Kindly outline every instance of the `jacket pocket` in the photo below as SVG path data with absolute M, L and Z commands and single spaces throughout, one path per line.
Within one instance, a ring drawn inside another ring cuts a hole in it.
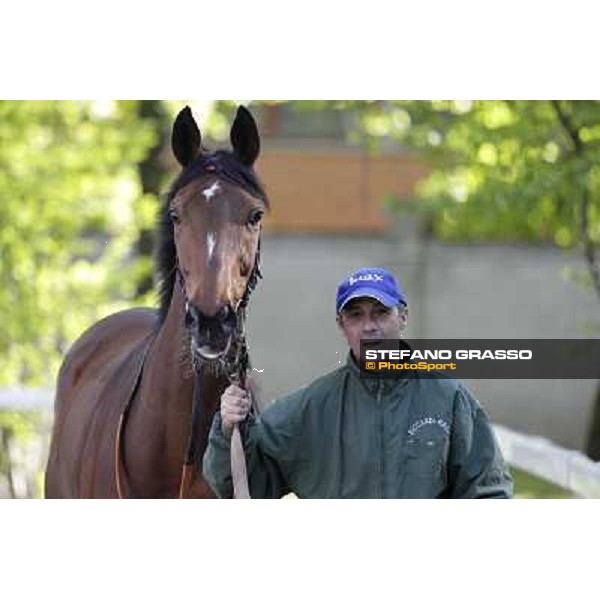
M 404 456 L 403 467 L 403 496 L 410 498 L 431 498 L 443 495 L 447 485 L 447 458 L 449 441 L 447 437 L 433 437 L 424 436 L 409 438 L 405 443 L 403 449 Z

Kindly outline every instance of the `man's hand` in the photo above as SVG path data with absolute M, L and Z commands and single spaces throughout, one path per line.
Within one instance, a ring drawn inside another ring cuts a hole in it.
M 222 430 L 225 436 L 229 438 L 232 433 L 234 425 L 242 423 L 245 419 L 251 407 L 251 402 L 250 397 L 247 391 L 235 385 L 230 385 L 224 392 L 221 397 L 221 408 L 220 408 L 222 424 Z

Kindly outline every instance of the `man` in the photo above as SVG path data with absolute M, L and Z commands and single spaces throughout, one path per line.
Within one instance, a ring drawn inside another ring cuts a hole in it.
M 368 268 L 356 271 L 339 285 L 336 305 L 338 326 L 348 342 L 350 351 L 345 365 L 319 378 L 307 386 L 279 400 L 258 416 L 248 418 L 250 399 L 245 391 L 232 385 L 222 395 L 220 412 L 215 416 L 204 461 L 204 475 L 219 497 L 232 497 L 232 484 L 230 470 L 230 437 L 234 425 L 240 423 L 247 463 L 250 493 L 253 498 L 277 498 L 291 491 L 301 498 L 512 498 L 512 483 L 487 417 L 477 401 L 459 381 L 443 377 L 428 377 L 415 371 L 394 379 L 361 378 L 359 363 L 361 340 L 398 339 L 408 324 L 408 308 L 404 293 L 393 275 L 384 269 Z

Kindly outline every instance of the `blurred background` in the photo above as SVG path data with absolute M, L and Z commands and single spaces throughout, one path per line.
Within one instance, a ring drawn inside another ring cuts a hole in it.
M 192 107 L 208 148 L 228 147 L 229 130 L 237 104 L 247 104 L 258 122 L 263 147 L 256 168 L 266 187 L 273 208 L 265 220 L 262 255 L 264 277 L 252 298 L 248 323 L 251 355 L 265 404 L 335 367 L 346 359 L 346 346 L 335 327 L 335 291 L 340 280 L 359 266 L 384 266 L 396 272 L 409 298 L 409 338 L 597 338 L 600 324 L 600 267 L 596 253 L 600 235 L 600 102 L 592 101 L 154 101 L 1 101 L 0 110 L 0 497 L 40 497 L 52 416 L 53 387 L 62 356 L 81 332 L 106 314 L 135 305 L 156 306 L 152 259 L 155 223 L 160 199 L 178 170 L 169 146 L 173 118 L 186 103 Z M 518 497 L 566 497 L 596 494 L 600 456 L 600 398 L 597 380 L 496 381 L 472 380 L 467 382 L 498 426 L 523 437 L 501 436 L 508 456 L 522 445 L 530 448 L 527 461 L 514 460 Z M 561 456 L 566 463 L 586 466 L 565 475 Z M 584 484 L 570 484 L 585 470 Z

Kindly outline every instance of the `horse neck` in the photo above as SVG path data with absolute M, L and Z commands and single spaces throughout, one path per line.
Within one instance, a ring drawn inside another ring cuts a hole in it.
M 158 332 L 145 362 L 139 396 L 133 404 L 128 427 L 133 456 L 137 454 L 134 447 L 136 440 L 142 445 L 136 465 L 131 465 L 130 471 L 139 482 L 153 479 L 156 485 L 171 488 L 178 483 L 191 427 L 194 385 L 199 386 L 204 416 L 202 420 L 207 425 L 197 435 L 205 438 L 208 434 L 208 426 L 219 405 L 220 397 L 228 383 L 224 377 L 203 368 L 194 378 L 189 337 L 184 326 L 185 308 L 185 298 L 179 283 L 176 282 L 170 306 L 166 318 Z M 139 473 L 137 478 L 134 474 L 136 468 Z
M 167 408 L 174 409 L 178 412 L 191 414 L 191 408 L 194 374 L 187 331 L 184 326 L 185 310 L 185 298 L 178 280 L 174 286 L 169 308 L 164 321 L 158 331 L 145 363 L 142 384 L 142 403 L 154 412 L 160 412 Z

